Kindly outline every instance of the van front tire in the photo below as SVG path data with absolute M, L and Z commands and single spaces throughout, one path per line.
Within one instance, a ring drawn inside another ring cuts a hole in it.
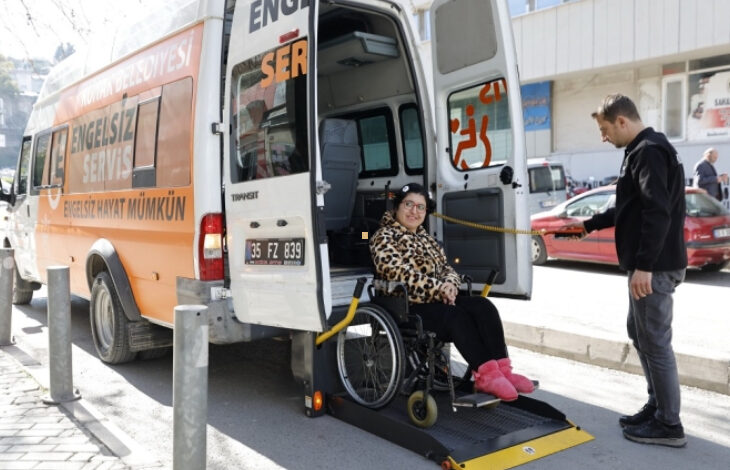
M 90 308 L 90 318 L 93 341 L 98 355 L 102 361 L 111 364 L 119 364 L 132 361 L 137 353 L 130 350 L 128 327 L 128 322 L 110 276 L 106 271 L 102 271 L 95 277 L 91 291 Z
M 18 272 L 16 264 L 16 268 L 14 274 L 14 282 L 12 300 L 12 305 L 26 305 L 30 303 L 32 299 L 33 295 L 33 290 L 29 283 L 21 278 Z

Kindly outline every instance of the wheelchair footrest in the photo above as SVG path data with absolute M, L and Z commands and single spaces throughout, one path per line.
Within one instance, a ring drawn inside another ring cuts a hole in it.
M 459 396 L 453 401 L 452 406 L 476 408 L 496 405 L 502 400 L 490 394 L 480 393 L 473 393 L 470 394 Z

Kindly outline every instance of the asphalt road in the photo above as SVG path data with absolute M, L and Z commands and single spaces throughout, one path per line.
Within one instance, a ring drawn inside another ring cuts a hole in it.
M 311 420 L 303 415 L 301 389 L 292 378 L 289 367 L 289 342 L 269 340 L 255 343 L 209 347 L 208 469 L 368 469 L 385 467 L 399 469 L 434 469 L 436 465 L 422 457 L 328 416 Z M 524 469 L 599 469 L 654 468 L 677 469 L 727 469 L 730 461 L 730 396 L 683 387 L 683 420 L 689 439 L 687 449 L 673 449 L 635 444 L 623 439 L 616 421 L 620 414 L 637 410 L 645 399 L 642 377 L 512 348 L 511 354 L 517 371 L 541 379 L 541 388 L 533 396 L 551 404 L 596 437 L 593 441 L 525 465 Z M 168 468 L 172 461 L 172 356 L 109 367 L 96 359 L 88 323 L 88 302 L 74 297 L 72 306 L 74 383 L 82 396 Z M 29 306 L 16 308 L 13 317 L 13 332 L 20 347 L 47 365 L 46 300 L 40 292 Z M 538 267 L 535 275 L 551 279 L 549 267 Z M 591 288 L 576 289 L 576 296 L 590 298 Z M 581 269 L 578 265 L 575 272 L 577 286 L 581 281 Z M 602 275 L 615 276 L 610 270 Z

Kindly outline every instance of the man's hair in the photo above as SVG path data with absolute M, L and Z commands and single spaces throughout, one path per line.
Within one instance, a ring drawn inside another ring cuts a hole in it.
M 703 153 L 703 157 L 709 157 L 712 153 L 716 151 L 716 149 L 712 147 L 708 147 Z
M 641 119 L 637 109 L 634 103 L 631 99 L 624 95 L 616 93 L 618 94 L 611 94 L 605 97 L 602 103 L 598 108 L 591 116 L 595 119 L 600 117 L 600 118 L 613 124 L 618 116 L 623 116 L 632 121 L 640 121 Z

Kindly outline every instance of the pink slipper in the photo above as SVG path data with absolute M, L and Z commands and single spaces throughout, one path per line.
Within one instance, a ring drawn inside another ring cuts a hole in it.
M 518 399 L 518 394 L 515 388 L 505 377 L 500 371 L 497 361 L 491 360 L 483 364 L 479 367 L 477 372 L 473 372 L 476 389 L 482 392 L 491 394 L 504 401 L 512 401 Z
M 532 393 L 534 390 L 534 386 L 533 382 L 523 375 L 512 373 L 512 368 L 510 358 L 502 358 L 497 361 L 500 371 L 504 376 L 515 388 L 520 393 Z

